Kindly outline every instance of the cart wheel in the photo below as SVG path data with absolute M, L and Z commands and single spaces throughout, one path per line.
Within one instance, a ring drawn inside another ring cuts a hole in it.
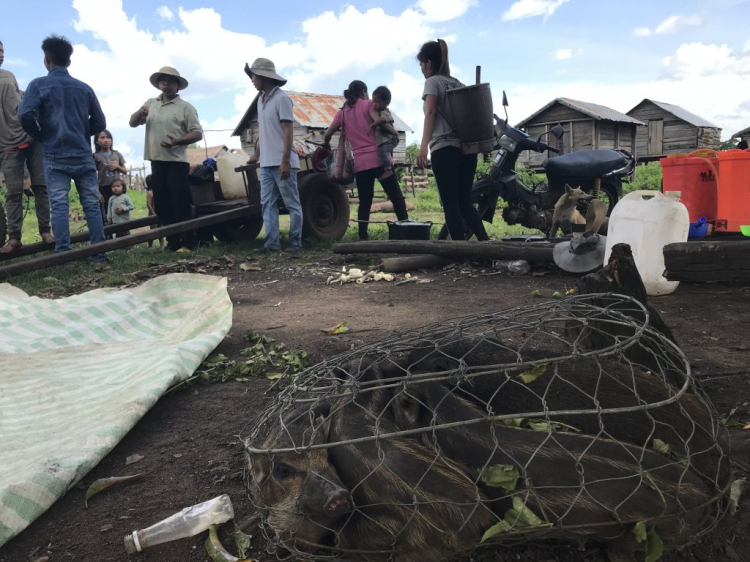
M 262 216 L 253 216 L 251 217 L 243 217 L 218 224 L 214 226 L 214 234 L 219 241 L 224 242 L 234 242 L 251 241 L 257 238 L 263 226 L 263 221 Z
M 344 235 L 349 225 L 350 209 L 348 196 L 343 188 L 325 174 L 321 173 L 314 173 L 301 177 L 299 184 L 300 197 L 303 214 L 303 236 L 309 238 L 316 238 L 324 240 L 340 240 Z
M 0 203 L 0 247 L 5 245 L 6 238 L 7 232 L 7 225 L 5 212 L 3 207 Z

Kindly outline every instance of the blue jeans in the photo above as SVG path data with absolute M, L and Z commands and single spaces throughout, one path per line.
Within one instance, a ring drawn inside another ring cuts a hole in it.
M 279 167 L 261 167 L 261 201 L 263 218 L 265 227 L 266 237 L 264 246 L 270 250 L 280 250 L 279 231 L 279 214 L 277 202 L 280 196 L 290 215 L 289 247 L 301 247 L 303 217 L 297 184 L 297 175 L 298 169 L 292 169 L 289 177 L 285 180 L 280 179 Z
M 75 182 L 81 204 L 83 208 L 90 236 L 90 242 L 93 244 L 105 241 L 102 217 L 99 203 L 98 176 L 94 161 L 91 156 L 81 157 L 68 157 L 45 155 L 44 160 L 44 171 L 51 208 L 51 223 L 55 244 L 55 252 L 62 252 L 72 249 L 70 240 L 69 221 L 69 193 L 71 180 Z M 102 261 L 107 260 L 105 254 L 98 254 L 92 257 L 92 261 Z

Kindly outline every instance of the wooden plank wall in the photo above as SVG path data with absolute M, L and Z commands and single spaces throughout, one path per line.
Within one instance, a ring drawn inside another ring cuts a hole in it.
M 650 102 L 644 102 L 627 114 L 632 117 L 647 123 L 651 120 L 663 120 L 663 148 L 661 154 L 648 152 L 649 127 L 638 127 L 636 135 L 636 158 L 654 158 L 668 154 L 683 152 L 689 152 L 704 146 L 717 149 L 720 132 L 717 134 L 713 132 L 717 129 L 708 129 L 711 133 L 701 133 L 702 129 L 680 119 L 663 109 Z M 702 144 L 701 139 L 702 134 L 706 137 Z

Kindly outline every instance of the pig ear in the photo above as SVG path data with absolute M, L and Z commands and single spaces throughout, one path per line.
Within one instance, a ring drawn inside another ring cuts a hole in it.
M 267 463 L 264 458 L 258 455 L 247 454 L 246 457 L 247 469 L 251 475 L 252 479 L 259 484 L 266 480 L 270 472 L 266 468 Z
M 402 391 L 397 394 L 392 402 L 392 406 L 397 425 L 402 430 L 414 429 L 418 427 L 419 416 L 422 405 L 415 391 L 411 390 L 407 391 Z

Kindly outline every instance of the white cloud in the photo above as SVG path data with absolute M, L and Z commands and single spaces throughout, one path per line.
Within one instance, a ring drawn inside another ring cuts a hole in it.
M 553 53 L 553 57 L 557 60 L 564 60 L 571 59 L 573 55 L 572 49 L 558 49 Z
M 634 29 L 633 34 L 637 37 L 644 37 L 652 35 L 662 35 L 674 33 L 680 29 L 687 27 L 693 27 L 701 25 L 703 19 L 695 13 L 691 15 L 673 15 L 668 17 L 652 30 L 647 27 L 638 27 Z
M 442 22 L 458 18 L 468 11 L 469 8 L 478 4 L 478 0 L 453 0 L 449 2 L 445 0 L 418 0 L 416 5 L 425 15 L 426 20 L 432 22 Z
M 166 6 L 162 6 L 157 8 L 157 14 L 162 18 L 169 21 L 173 20 L 174 16 L 173 12 Z
M 523 19 L 532 17 L 543 16 L 545 21 L 551 17 L 558 8 L 570 0 L 519 0 L 500 16 L 502 21 L 510 21 Z
M 294 40 L 270 44 L 262 36 L 230 31 L 223 26 L 221 15 L 211 8 L 188 10 L 180 8 L 166 29 L 155 33 L 139 25 L 135 17 L 126 13 L 122 0 L 73 0 L 73 7 L 79 15 L 73 23 L 77 32 L 96 38 L 104 47 L 93 48 L 80 44 L 75 45 L 71 73 L 92 86 L 98 95 L 118 147 L 131 146 L 132 152 L 125 155 L 130 163 L 142 160 L 143 128 L 131 129 L 127 124 L 130 116 L 145 100 L 159 93 L 148 81 L 150 75 L 164 65 L 174 66 L 190 82 L 184 98 L 197 107 L 201 118 L 205 118 L 201 107 L 215 109 L 220 95 L 226 114 L 204 123 L 207 129 L 231 129 L 227 131 L 206 134 L 208 144 L 238 145 L 238 139 L 229 136 L 256 93 L 243 70 L 245 64 L 258 56 L 274 60 L 278 72 L 289 80 L 287 89 L 331 93 L 331 84 L 340 84 L 334 91 L 342 91 L 352 78 L 365 78 L 372 70 L 392 69 L 402 61 L 412 62 L 416 76 L 418 72 L 414 57 L 421 43 L 437 36 L 431 22 L 463 14 L 475 0 L 461 0 L 448 8 L 434 0 L 421 0 L 420 5 L 392 15 L 379 8 L 373 8 L 362 12 L 350 5 L 338 13 L 327 11 L 302 21 Z M 378 48 L 364 57 L 362 50 L 341 46 L 361 44 L 362 38 L 371 36 L 375 29 L 379 34 Z M 444 36 L 451 45 L 456 37 Z
M 701 18 L 697 15 L 675 15 L 667 18 L 656 27 L 655 32 L 657 34 L 666 34 L 673 33 L 683 27 L 690 27 L 699 26 L 702 22 Z
M 517 123 L 557 97 L 566 97 L 601 104 L 621 112 L 627 112 L 643 99 L 648 98 L 680 106 L 723 128 L 722 134 L 724 138 L 745 127 L 750 120 L 750 106 L 747 102 L 747 93 L 750 89 L 750 52 L 736 52 L 727 46 L 694 43 L 681 45 L 672 56 L 665 58 L 661 78 L 641 82 L 631 81 L 615 81 L 569 82 L 548 86 L 543 83 L 522 85 L 508 90 L 511 122 Z M 496 97 L 495 104 L 499 107 L 500 98 Z

